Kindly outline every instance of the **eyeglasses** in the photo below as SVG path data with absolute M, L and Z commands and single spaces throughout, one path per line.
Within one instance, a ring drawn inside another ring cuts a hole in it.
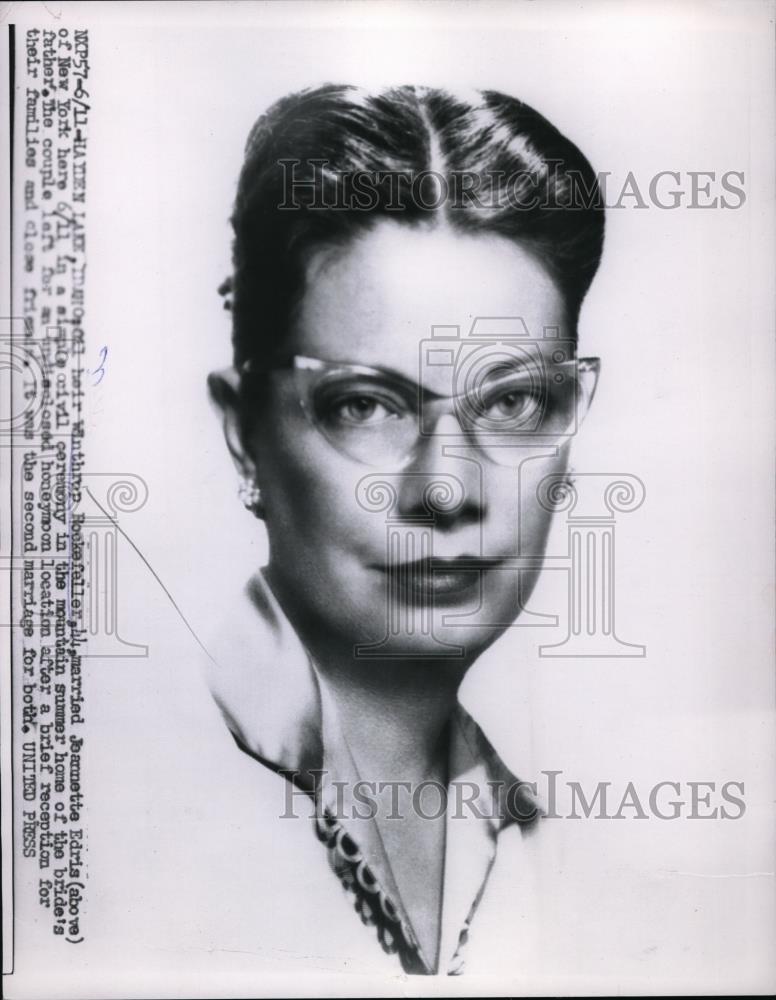
M 577 431 L 595 391 L 600 365 L 598 357 L 557 361 L 538 352 L 518 355 L 484 357 L 479 365 L 469 365 L 463 378 L 452 372 L 452 386 L 464 391 L 442 396 L 392 370 L 295 355 L 282 364 L 258 370 L 250 360 L 240 370 L 247 379 L 278 374 L 292 378 L 296 397 L 309 423 L 339 452 L 360 463 L 388 470 L 403 469 L 414 461 L 429 436 L 439 434 L 437 426 L 441 417 L 452 413 L 459 425 L 450 435 L 454 440 L 472 442 L 488 459 L 500 465 L 517 466 L 524 457 L 517 446 L 559 446 Z

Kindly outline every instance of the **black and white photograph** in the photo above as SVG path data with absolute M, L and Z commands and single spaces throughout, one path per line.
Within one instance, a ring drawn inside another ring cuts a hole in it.
M 257 2 L 3 3 L 3 227 L 0 392 L 2 635 L 1 711 L 3 994 L 13 1000 L 210 997 L 771 995 L 776 988 L 776 686 L 774 674 L 774 522 L 776 69 L 773 1 L 261 0 Z

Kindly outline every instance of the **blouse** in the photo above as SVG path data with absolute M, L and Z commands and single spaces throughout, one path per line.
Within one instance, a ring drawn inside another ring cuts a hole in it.
M 326 849 L 328 859 L 364 924 L 374 926 L 376 939 L 386 952 L 396 954 L 405 972 L 461 974 L 469 928 L 493 867 L 500 833 L 514 823 L 527 827 L 536 813 L 521 783 L 503 762 L 479 726 L 460 703 L 455 707 L 449 726 L 448 786 L 442 918 L 438 970 L 419 944 L 400 894 L 374 815 L 355 807 L 354 790 L 361 779 L 338 718 L 336 705 L 327 684 L 273 594 L 262 570 L 248 582 L 243 596 L 263 626 L 245 629 L 245 608 L 234 609 L 241 628 L 227 623 L 211 652 L 210 688 L 239 749 L 301 789 L 287 789 L 286 802 L 298 808 L 297 801 L 306 792 L 314 806 L 316 832 Z M 510 794 L 523 805 L 521 809 L 508 808 Z M 466 792 L 462 794 L 449 794 L 456 784 Z

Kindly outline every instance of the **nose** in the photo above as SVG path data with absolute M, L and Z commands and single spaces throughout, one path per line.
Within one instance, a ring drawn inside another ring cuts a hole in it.
M 436 530 L 450 530 L 481 521 L 486 513 L 481 464 L 476 450 L 467 442 L 456 417 L 450 413 L 439 417 L 433 428 L 433 432 L 422 437 L 412 463 L 400 478 L 398 493 L 397 512 L 402 519 L 412 520 L 433 518 Z

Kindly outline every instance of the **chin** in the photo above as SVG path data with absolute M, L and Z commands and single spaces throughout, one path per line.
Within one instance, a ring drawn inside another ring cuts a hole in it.
M 414 608 L 415 615 L 407 615 L 407 609 L 399 607 L 391 618 L 369 616 L 369 627 L 364 627 L 365 617 L 361 619 L 360 634 L 365 637 L 354 645 L 357 657 L 367 660 L 372 658 L 448 660 L 453 664 L 470 663 L 498 638 L 517 615 L 516 609 L 508 620 L 495 613 L 488 615 L 481 609 L 475 611 L 465 608 L 437 608 L 424 613 L 421 609 Z M 497 625 L 484 625 L 489 621 L 501 623 Z M 450 621 L 459 615 L 463 616 L 460 621 Z

